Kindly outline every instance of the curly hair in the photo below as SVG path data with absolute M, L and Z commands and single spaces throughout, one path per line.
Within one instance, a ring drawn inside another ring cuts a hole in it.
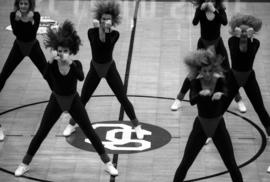
M 241 25 L 246 25 L 253 28 L 256 33 L 259 32 L 262 26 L 262 20 L 251 15 L 247 15 L 239 13 L 234 15 L 233 15 L 229 23 L 230 29 L 232 30 L 228 31 L 232 34 L 234 34 L 234 32 L 235 28 L 240 26 Z
M 224 58 L 222 56 L 218 55 L 217 55 L 213 52 L 211 50 L 199 49 L 188 54 L 184 59 L 184 61 L 190 72 L 194 74 L 195 75 L 200 71 L 202 67 L 209 66 L 211 66 L 214 72 L 217 73 L 222 73 L 223 71 L 221 64 Z
M 218 10 L 221 9 L 226 9 L 223 3 L 224 0 L 215 0 L 215 6 Z M 192 4 L 196 7 L 200 7 L 205 1 L 206 0 L 190 0 Z
M 58 29 L 54 29 L 48 28 L 48 30 L 45 36 L 44 41 L 45 48 L 51 48 L 56 51 L 59 46 L 69 48 L 71 53 L 72 54 L 76 55 L 79 50 L 79 46 L 81 45 L 81 40 L 76 31 L 72 22 L 68 20 L 65 20 L 59 27 Z
M 35 0 L 28 0 L 29 4 L 29 9 L 30 11 L 34 11 L 35 9 Z M 15 0 L 14 5 L 14 11 L 20 10 L 19 9 L 19 4 L 21 0 Z
M 105 14 L 110 14 L 112 17 L 112 25 L 115 26 L 120 24 L 121 23 L 120 10 L 120 4 L 115 1 L 117 0 L 99 0 L 95 5 L 94 14 L 94 18 L 98 20 L 101 20 L 102 15 Z

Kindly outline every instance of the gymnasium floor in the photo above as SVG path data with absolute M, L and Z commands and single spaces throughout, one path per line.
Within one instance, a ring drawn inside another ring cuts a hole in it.
M 0 122 L 4 128 L 6 139 L 0 143 L 0 182 L 7 182 L 50 181 L 59 182 L 87 181 L 98 182 L 171 182 L 182 157 L 187 138 L 191 130 L 196 111 L 188 102 L 184 102 L 182 108 L 175 112 L 170 111 L 170 106 L 177 94 L 187 73 L 182 59 L 188 52 L 196 49 L 196 44 L 199 37 L 199 26 L 192 26 L 192 21 L 195 10 L 191 3 L 183 0 L 157 1 L 130 1 L 120 1 L 122 12 L 122 24 L 116 29 L 120 31 L 120 37 L 114 49 L 114 58 L 123 81 L 127 87 L 127 93 L 135 108 L 136 113 L 145 130 L 145 137 L 143 141 L 134 140 L 134 131 L 128 129 L 130 123 L 105 80 L 103 80 L 86 106 L 91 122 L 95 124 L 103 140 L 108 131 L 116 131 L 110 124 L 116 124 L 115 128 L 119 129 L 116 138 L 121 142 L 108 151 L 119 171 L 119 176 L 115 178 L 105 173 L 103 165 L 98 156 L 95 152 L 89 151 L 91 147 L 87 146 L 85 150 L 70 144 L 80 135 L 80 130 L 68 138 L 63 137 L 62 133 L 67 123 L 60 119 L 54 127 L 38 151 L 31 164 L 31 170 L 23 177 L 17 178 L 13 176 L 13 172 L 21 161 L 38 127 L 49 96 L 51 92 L 39 72 L 29 58 L 25 58 L 8 80 L 0 95 Z M 231 136 L 238 165 L 241 165 L 241 171 L 245 182 L 270 182 L 270 174 L 265 172 L 270 163 L 270 148 L 258 117 L 243 90 L 239 90 L 249 111 L 244 114 L 239 113 L 234 101 L 225 115 L 227 127 Z M 67 19 L 73 21 L 83 42 L 79 52 L 75 57 L 82 62 L 85 75 L 88 71 L 91 54 L 87 33 L 88 28 L 92 26 L 92 10 L 96 1 L 84 0 L 36 0 L 36 10 L 40 12 L 42 16 L 47 16 L 60 23 Z M 263 20 L 263 26 L 261 31 L 256 37 L 262 42 L 255 60 L 254 67 L 266 108 L 270 113 L 270 82 L 268 77 L 270 73 L 270 32 L 270 2 L 264 1 L 250 1 L 231 0 L 225 2 L 228 19 L 235 13 L 240 12 L 257 16 Z M 189 170 L 186 181 L 231 182 L 230 177 L 213 143 L 204 147 Z M 13 1 L 7 0 L 1 0 L 0 13 L 0 69 L 2 69 L 14 41 L 14 35 L 5 28 L 9 25 L 9 14 L 13 9 Z M 227 48 L 227 41 L 229 37 L 228 26 L 222 28 L 222 36 Z M 42 35 L 38 35 L 38 39 L 47 58 L 50 58 L 49 51 L 44 48 Z M 127 130 L 133 134 L 128 140 L 121 137 Z M 78 87 L 79 94 L 83 83 L 79 82 Z M 143 149 L 137 149 L 145 144 L 149 145 Z M 123 120 L 120 124 L 117 120 Z

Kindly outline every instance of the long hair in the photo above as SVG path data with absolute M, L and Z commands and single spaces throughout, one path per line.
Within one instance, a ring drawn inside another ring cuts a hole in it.
M 28 0 L 29 4 L 29 11 L 34 11 L 35 9 L 35 0 Z M 14 5 L 14 11 L 20 10 L 19 9 L 19 4 L 21 0 L 15 0 Z
M 45 36 L 44 42 L 45 48 L 50 48 L 56 51 L 59 46 L 69 48 L 71 53 L 72 54 L 76 55 L 79 50 L 79 46 L 81 45 L 81 40 L 76 31 L 72 22 L 68 20 L 65 20 L 59 27 L 58 29 L 54 29 L 48 28 L 48 30 Z
M 200 49 L 190 53 L 184 58 L 184 62 L 188 68 L 190 73 L 193 75 L 197 75 L 200 71 L 202 67 L 209 66 L 211 66 L 213 70 L 213 72 L 221 74 L 223 73 L 223 70 L 221 64 L 223 60 L 223 57 L 219 55 L 217 55 L 211 50 Z
M 226 9 L 224 4 L 223 3 L 224 0 L 215 0 L 215 6 L 218 10 L 221 9 Z M 206 0 L 190 0 L 192 4 L 196 7 L 200 7 L 205 1 Z
M 234 32 L 235 28 L 240 26 L 241 25 L 246 25 L 253 28 L 256 34 L 257 33 L 260 31 L 260 30 L 262 26 L 262 20 L 251 15 L 247 15 L 239 13 L 233 15 L 229 23 L 230 29 L 229 33 L 234 34 Z
M 110 14 L 112 17 L 112 25 L 115 26 L 120 24 L 121 23 L 120 10 L 120 4 L 115 1 L 117 0 L 99 0 L 95 5 L 94 14 L 94 18 L 98 20 L 101 20 L 102 15 L 105 14 Z

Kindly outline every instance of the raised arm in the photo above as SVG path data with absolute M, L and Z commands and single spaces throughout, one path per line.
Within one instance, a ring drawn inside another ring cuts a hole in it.
M 16 12 L 11 12 L 10 15 L 10 21 L 12 29 L 14 35 L 17 36 L 18 34 L 19 29 L 17 25 L 17 21 L 19 20 L 15 20 L 16 14 Z
M 198 9 L 197 7 L 195 13 L 192 23 L 193 25 L 197 25 L 199 23 L 202 12 L 203 13 L 201 9 L 200 8 L 199 6 Z
M 193 105 L 197 104 L 200 98 L 201 97 L 199 93 L 201 89 L 200 85 L 200 81 L 198 79 L 194 79 L 192 80 L 191 80 L 190 95 L 190 104 Z
M 41 16 L 40 16 L 39 12 L 34 12 L 34 16 L 33 17 L 34 21 L 33 28 L 35 32 L 37 32 L 39 27 L 40 21 Z
M 216 91 L 214 92 L 219 92 L 223 93 L 223 96 L 228 96 L 228 91 L 225 80 L 223 77 L 219 77 L 221 78 L 218 78 L 216 85 Z
M 118 31 L 114 30 L 113 30 L 109 33 L 105 33 L 105 39 L 106 41 L 105 42 L 109 44 L 115 44 L 119 38 L 120 35 Z
M 217 10 L 214 11 L 214 13 L 215 15 L 222 25 L 224 25 L 224 26 L 228 24 L 227 15 L 224 8 Z
M 83 81 L 84 79 L 84 75 L 82 65 L 80 61 L 77 60 L 73 61 L 71 65 L 70 64 L 71 68 L 78 79 L 79 81 Z

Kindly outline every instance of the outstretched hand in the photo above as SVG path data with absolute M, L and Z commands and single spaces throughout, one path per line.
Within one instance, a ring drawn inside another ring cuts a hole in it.
M 26 17 L 27 17 L 27 20 L 33 24 L 34 24 L 34 17 L 33 19 L 34 15 L 33 11 L 29 11 Z
M 215 92 L 212 97 L 212 101 L 216 100 L 220 100 L 223 94 L 222 92 Z
M 254 29 L 251 27 L 247 29 L 247 36 L 250 38 L 252 38 L 255 33 Z
M 216 10 L 213 3 L 212 2 L 208 2 L 208 10 L 212 12 L 216 12 L 214 11 Z
M 111 31 L 112 23 L 112 21 L 111 20 L 107 20 L 105 23 L 105 32 L 108 33 Z
M 200 8 L 202 11 L 206 10 L 206 9 L 208 5 L 208 4 L 209 3 L 206 2 L 202 3 L 202 4 Z
M 33 19 L 34 15 L 33 11 L 29 11 L 27 15 L 27 17 L 29 20 Z
M 56 50 L 51 50 L 51 59 L 48 60 L 48 63 L 51 64 L 52 64 L 54 60 L 59 60 L 60 58 L 58 55 Z
M 93 21 L 93 25 L 95 28 L 100 27 L 100 23 L 99 20 L 95 19 Z
M 22 14 L 18 9 L 15 14 L 15 20 L 17 21 L 21 19 L 22 15 Z
M 66 53 L 65 52 L 61 58 L 63 58 L 61 60 L 66 62 L 69 66 L 70 65 L 72 64 L 72 60 L 70 59 L 70 55 Z
M 234 35 L 237 37 L 240 37 L 242 32 L 241 28 L 239 27 L 235 27 L 234 31 Z
M 198 93 L 202 96 L 209 96 L 211 93 L 212 92 L 208 89 L 203 89 L 205 90 L 202 90 Z

